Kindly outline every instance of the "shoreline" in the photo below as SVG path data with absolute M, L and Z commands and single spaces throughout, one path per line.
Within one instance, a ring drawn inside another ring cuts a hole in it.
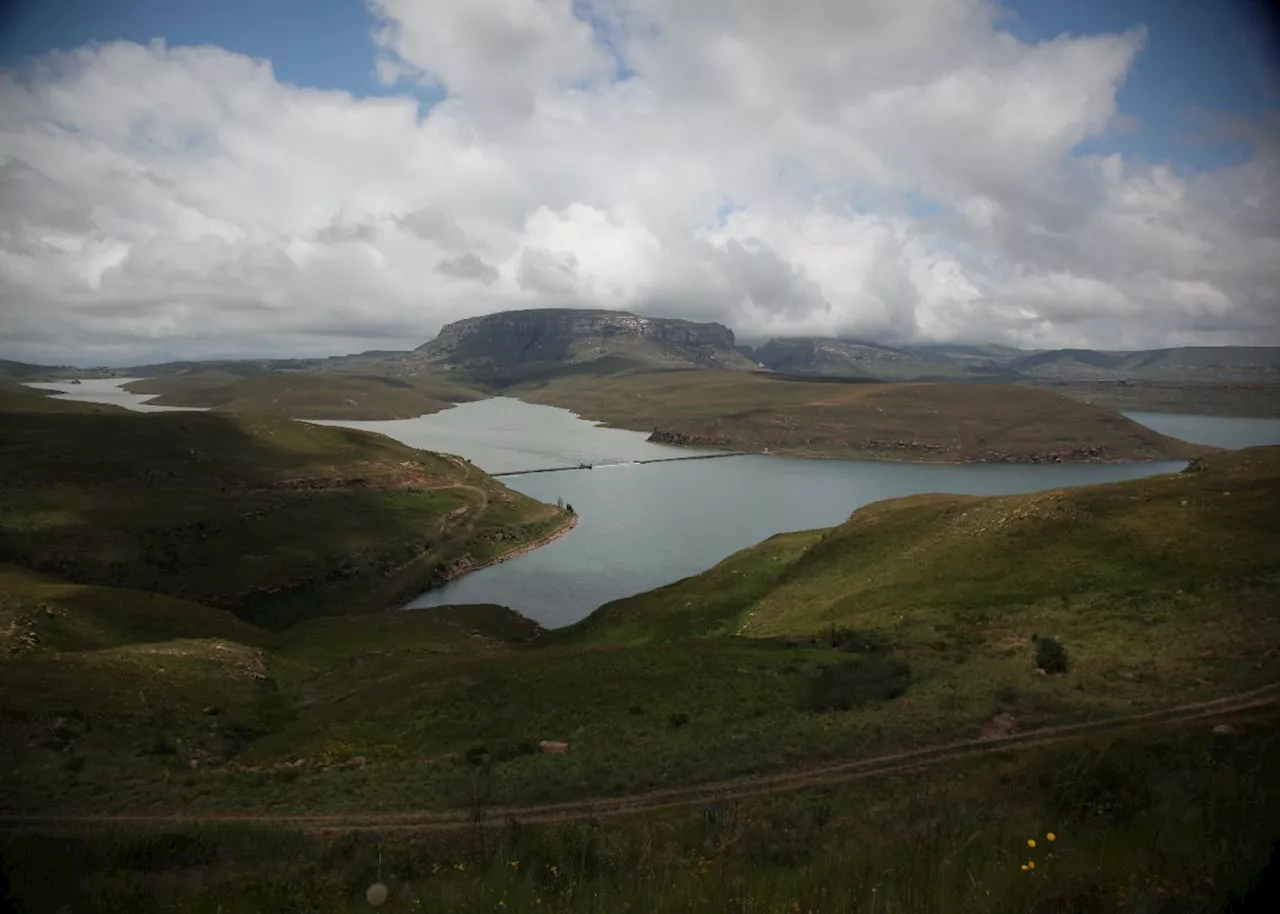
M 463 576 L 526 554 L 551 543 L 575 529 L 579 521 L 579 514 L 573 513 L 568 523 L 533 541 L 522 544 L 509 551 L 497 555 L 483 562 L 445 574 L 439 581 L 421 592 L 428 593 Z

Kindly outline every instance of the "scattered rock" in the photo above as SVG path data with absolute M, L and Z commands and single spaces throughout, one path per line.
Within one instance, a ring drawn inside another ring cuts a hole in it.
M 540 751 L 544 754 L 566 754 L 569 748 L 567 742 L 547 740 L 542 740 L 539 744 Z
M 357 756 L 347 760 L 348 767 L 359 768 L 366 767 L 367 761 L 365 757 Z
M 1038 667 L 1034 669 L 1034 674 L 1041 677 L 1047 677 L 1047 671 Z
M 1228 724 L 1221 724 L 1213 727 L 1212 734 L 1216 737 L 1223 737 L 1232 736 L 1238 734 L 1238 729 Z
M 1011 713 L 1003 712 L 993 718 L 983 726 L 981 733 L 981 739 L 994 739 L 1010 735 L 1018 731 L 1017 721 Z

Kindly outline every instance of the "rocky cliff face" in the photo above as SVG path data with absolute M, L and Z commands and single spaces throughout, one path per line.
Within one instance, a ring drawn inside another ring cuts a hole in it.
M 455 322 L 443 327 L 436 339 L 417 349 L 416 357 L 436 366 L 467 370 L 507 382 L 569 370 L 594 363 L 601 373 L 633 367 L 702 368 L 750 368 L 755 366 L 736 349 L 733 332 L 721 324 L 644 317 L 625 312 L 594 310 L 546 309 L 497 313 Z

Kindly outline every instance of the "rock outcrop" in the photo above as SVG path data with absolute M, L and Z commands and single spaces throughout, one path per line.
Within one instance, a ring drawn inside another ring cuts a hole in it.
M 534 377 L 581 372 L 606 374 L 631 368 L 751 368 L 756 366 L 736 348 L 733 332 L 723 325 L 662 318 L 651 318 L 620 311 L 557 309 L 499 312 L 446 324 L 435 339 L 416 350 L 414 359 L 435 368 L 462 369 L 481 379 L 509 383 Z

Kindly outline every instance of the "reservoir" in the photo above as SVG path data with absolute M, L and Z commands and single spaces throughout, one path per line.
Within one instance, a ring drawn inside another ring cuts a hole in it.
M 997 495 L 1123 480 L 1179 470 L 1182 462 L 1088 465 L 979 464 L 963 466 L 748 456 L 639 465 L 634 462 L 710 453 L 649 443 L 645 433 L 603 428 L 565 410 L 496 397 L 415 419 L 383 421 L 327 421 L 320 423 L 380 432 L 416 447 L 458 454 L 492 473 L 592 464 L 592 469 L 503 477 L 504 484 L 541 501 L 571 503 L 581 518 L 577 528 L 560 539 L 507 562 L 474 572 L 416 598 L 409 609 L 459 603 L 495 603 L 508 606 L 550 628 L 574 623 L 602 604 L 702 572 L 727 556 L 777 533 L 838 524 L 861 506 L 881 499 L 926 493 Z M 1137 413 L 1130 416 L 1165 434 L 1227 448 L 1280 443 L 1280 420 Z M 118 391 L 119 379 L 75 385 L 37 384 L 67 390 L 67 397 L 144 408 L 146 397 Z
M 733 553 L 777 533 L 839 524 L 859 507 L 881 499 L 924 493 L 1009 494 L 1135 478 L 1182 469 L 1182 462 L 1088 465 L 981 464 L 968 466 L 787 458 L 753 455 L 641 465 L 630 462 L 688 455 L 700 452 L 649 443 L 646 433 L 604 428 L 561 409 L 497 397 L 411 420 L 375 422 L 333 421 L 322 423 L 382 432 L 414 446 L 460 454 L 490 473 L 592 463 L 593 469 L 503 477 L 504 484 L 541 501 L 571 503 L 580 518 L 577 528 L 562 538 L 509 561 L 465 575 L 408 603 L 410 609 L 462 603 L 499 603 L 552 628 L 574 623 L 605 603 L 700 573 Z M 1280 443 L 1280 422 L 1275 422 L 1275 440 Z

